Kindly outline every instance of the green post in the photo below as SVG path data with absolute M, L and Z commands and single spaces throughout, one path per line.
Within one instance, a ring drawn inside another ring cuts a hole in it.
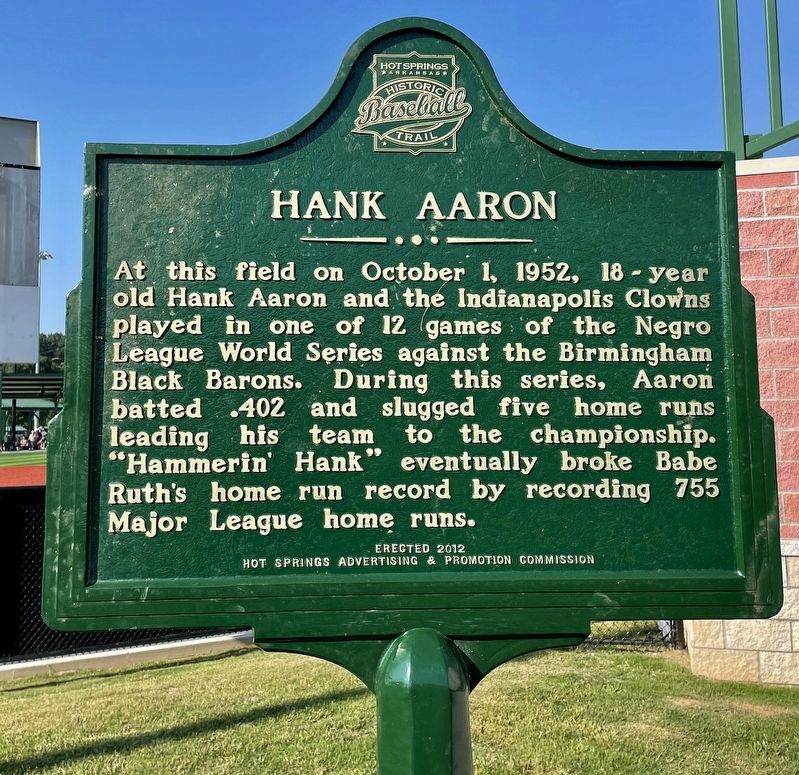
M 783 115 L 780 58 L 777 7 L 776 0 L 765 0 L 765 11 L 769 101 L 772 131 L 780 129 L 783 125 Z
M 741 160 L 746 158 L 741 76 L 738 16 L 737 0 L 719 0 L 719 19 L 723 107 L 726 148 L 735 153 L 737 159 Z
M 469 722 L 469 682 L 459 650 L 453 642 L 432 629 L 412 629 L 394 640 L 385 651 L 377 673 L 375 685 L 378 720 L 378 770 L 381 775 L 468 775 L 473 772 Z

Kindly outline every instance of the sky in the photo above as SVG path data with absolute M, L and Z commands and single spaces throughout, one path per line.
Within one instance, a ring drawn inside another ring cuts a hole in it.
M 0 0 L 0 115 L 39 120 L 41 137 L 41 248 L 54 256 L 42 266 L 42 332 L 63 331 L 65 296 L 80 280 L 82 225 L 83 147 L 86 142 L 233 144 L 263 138 L 290 126 L 312 109 L 328 89 L 349 46 L 369 28 L 400 15 L 439 19 L 461 30 L 486 52 L 506 93 L 525 116 L 546 131 L 578 145 L 609 149 L 715 150 L 724 147 L 716 0 L 671 0 L 662 3 L 637 0 L 478 0 L 404 0 L 400 5 L 372 0 L 283 2 L 223 0 L 105 0 L 35 0 Z M 769 130 L 762 2 L 745 0 L 740 5 L 746 131 L 753 134 Z M 799 118 L 799 1 L 779 0 L 782 47 L 782 74 L 786 123 Z M 799 141 L 767 155 L 799 155 Z

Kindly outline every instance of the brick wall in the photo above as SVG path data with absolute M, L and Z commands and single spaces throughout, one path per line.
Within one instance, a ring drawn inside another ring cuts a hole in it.
M 774 172 L 738 176 L 738 195 L 740 226 L 741 268 L 743 283 L 756 298 L 761 404 L 774 418 L 777 437 L 778 479 L 780 498 L 781 534 L 784 539 L 799 540 L 799 181 L 797 172 Z M 795 166 L 799 169 L 799 158 Z
M 774 417 L 776 434 L 785 602 L 782 610 L 774 619 L 762 621 L 712 621 L 687 623 L 686 630 L 693 672 L 715 678 L 799 685 L 799 157 L 738 163 L 738 196 L 742 281 L 755 297 L 757 322 L 761 404 Z

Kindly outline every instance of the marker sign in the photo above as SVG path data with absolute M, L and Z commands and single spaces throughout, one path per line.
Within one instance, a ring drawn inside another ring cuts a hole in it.
M 258 639 L 389 637 L 422 626 L 459 639 L 584 631 L 592 618 L 767 616 L 778 609 L 781 595 L 772 425 L 758 405 L 753 306 L 739 279 L 733 155 L 727 153 L 599 152 L 573 146 L 536 128 L 508 102 L 481 51 L 451 27 L 408 19 L 380 26 L 355 43 L 323 103 L 295 126 L 266 140 L 230 147 L 89 145 L 86 156 L 84 282 L 69 298 L 66 407 L 51 428 L 44 616 L 52 626 L 70 629 L 253 625 Z

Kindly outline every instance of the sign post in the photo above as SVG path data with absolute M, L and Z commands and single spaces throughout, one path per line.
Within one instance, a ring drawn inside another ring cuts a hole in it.
M 436 773 L 472 773 L 472 763 L 468 709 L 470 685 L 457 648 L 437 631 L 430 629 L 412 629 L 392 642 L 381 661 L 375 688 L 377 699 L 379 770 L 384 775 L 392 773 Z
M 459 32 L 437 22 L 409 18 L 381 25 L 355 42 L 322 104 L 293 127 L 265 140 L 232 147 L 89 145 L 86 153 L 84 282 L 69 296 L 65 409 L 51 426 L 43 615 L 53 628 L 252 626 L 261 647 L 309 653 L 346 666 L 378 696 L 381 772 L 469 772 L 468 693 L 489 670 L 520 653 L 581 642 L 595 619 L 761 617 L 775 614 L 781 603 L 773 428 L 758 402 L 753 302 L 739 284 L 734 157 L 726 152 L 601 152 L 569 145 L 532 125 L 508 102 L 482 52 Z

